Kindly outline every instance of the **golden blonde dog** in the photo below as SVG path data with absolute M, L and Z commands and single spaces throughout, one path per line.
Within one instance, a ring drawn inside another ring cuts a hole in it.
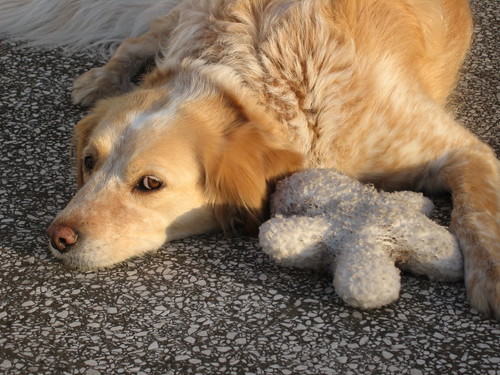
M 471 304 L 487 315 L 500 319 L 500 164 L 492 150 L 454 120 L 444 108 L 471 40 L 471 15 L 466 0 L 188 0 L 176 2 L 168 13 L 152 22 L 150 31 L 138 37 L 125 39 L 106 65 L 92 70 L 75 80 L 73 102 L 95 106 L 74 130 L 80 190 L 48 229 L 54 255 L 71 265 L 86 268 L 107 266 L 160 247 L 166 241 L 219 229 L 241 228 L 254 231 L 265 216 L 268 192 L 276 179 L 304 167 L 332 167 L 364 182 L 372 182 L 385 189 L 413 189 L 431 192 L 450 190 L 453 197 L 452 232 L 458 237 L 465 261 L 466 286 Z M 146 62 L 156 57 L 156 65 L 137 88 L 130 81 Z

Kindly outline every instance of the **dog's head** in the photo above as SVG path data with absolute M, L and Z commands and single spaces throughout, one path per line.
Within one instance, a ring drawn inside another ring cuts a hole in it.
M 166 89 L 154 89 L 146 88 L 120 97 L 103 100 L 74 128 L 74 140 L 76 149 L 77 179 L 80 189 L 64 210 L 59 213 L 48 230 L 53 255 L 70 265 L 82 268 L 105 267 L 158 248 L 167 241 L 220 229 L 226 230 L 240 226 L 247 231 L 255 230 L 263 218 L 270 182 L 301 167 L 302 158 L 278 134 L 275 127 L 265 115 L 249 114 L 242 110 L 241 103 L 226 95 L 213 93 L 182 98 L 174 95 Z

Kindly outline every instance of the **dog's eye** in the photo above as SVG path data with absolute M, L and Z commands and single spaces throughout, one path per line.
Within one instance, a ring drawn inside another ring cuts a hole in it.
M 93 156 L 89 155 L 86 155 L 84 159 L 84 166 L 86 171 L 91 172 L 95 165 L 95 160 Z
M 156 190 L 162 187 L 163 183 L 162 182 L 159 178 L 152 176 L 145 176 L 140 179 L 140 180 L 136 186 L 136 189 L 143 191 L 149 191 Z

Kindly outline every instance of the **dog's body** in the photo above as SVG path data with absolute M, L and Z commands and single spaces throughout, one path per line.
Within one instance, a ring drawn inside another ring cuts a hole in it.
M 492 150 L 455 121 L 442 107 L 454 86 L 471 38 L 471 16 L 466 0 L 331 0 L 186 0 L 152 23 L 150 31 L 136 38 L 126 39 L 104 67 L 91 70 L 74 83 L 73 102 L 89 105 L 106 96 L 75 128 L 80 191 L 49 227 L 54 255 L 82 268 L 106 266 L 159 247 L 167 240 L 241 224 L 247 229 L 255 228 L 263 218 L 269 185 L 278 178 L 306 166 L 335 168 L 363 182 L 372 182 L 386 189 L 451 190 L 454 201 L 451 229 L 459 239 L 465 260 L 467 289 L 472 303 L 484 313 L 500 318 L 500 165 Z M 144 63 L 158 55 L 155 67 L 136 90 L 130 81 Z

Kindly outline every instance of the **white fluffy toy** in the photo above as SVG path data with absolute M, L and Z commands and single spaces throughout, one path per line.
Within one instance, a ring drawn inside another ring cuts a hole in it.
M 271 198 L 272 218 L 260 226 L 259 240 L 264 251 L 281 264 L 305 269 L 326 270 L 333 274 L 333 285 L 339 296 L 348 304 L 364 309 L 381 307 L 398 299 L 400 288 L 400 275 L 399 268 L 440 281 L 455 281 L 463 278 L 463 261 L 455 237 L 443 227 L 428 218 L 433 208 L 432 202 L 421 194 L 407 191 L 391 193 L 377 191 L 373 186 L 364 185 L 334 170 L 324 169 L 311 169 L 298 172 L 279 182 Z

